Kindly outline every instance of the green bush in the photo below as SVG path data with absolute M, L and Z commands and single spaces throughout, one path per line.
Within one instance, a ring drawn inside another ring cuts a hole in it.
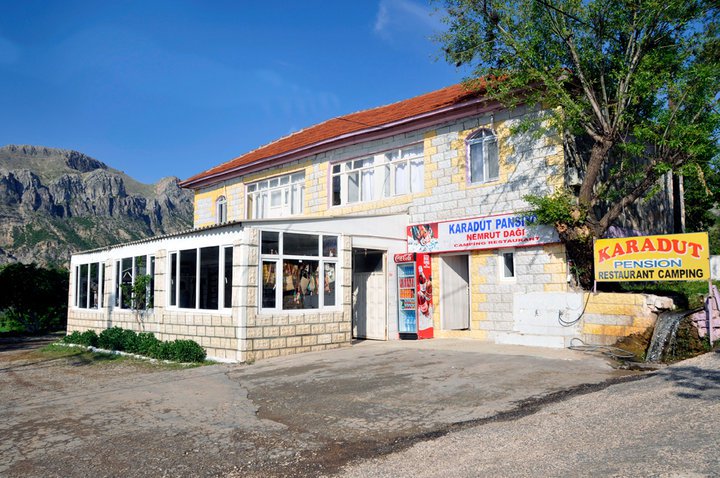
M 169 342 L 163 342 L 157 339 L 153 333 L 142 332 L 137 334 L 131 330 L 126 330 L 116 326 L 101 332 L 99 336 L 92 330 L 80 333 L 76 330 L 63 338 L 61 342 L 100 347 L 104 349 L 129 352 L 161 360 L 168 360 L 182 362 L 203 362 L 206 357 L 206 351 L 193 340 L 177 340 Z
M 121 328 L 116 326 L 102 331 L 98 337 L 98 347 L 109 350 L 117 350 L 121 351 L 125 350 L 123 338 L 124 338 L 124 330 Z
M 153 333 L 149 332 L 140 332 L 137 336 L 135 351 L 134 353 L 149 357 L 152 356 L 151 352 L 157 345 L 161 343 L 159 339 L 156 338 Z
M 160 360 L 173 360 L 173 351 L 172 342 L 163 342 L 159 341 L 153 345 L 149 351 L 148 356 Z
M 182 340 L 178 339 L 173 342 L 170 342 L 172 359 L 179 362 L 202 362 L 206 356 L 205 350 L 198 344 L 194 341 L 190 340 Z
M 72 333 L 65 336 L 62 340 L 63 343 L 78 344 L 80 343 L 80 334 L 82 334 L 78 331 L 73 331 Z
M 68 335 L 63 338 L 63 342 L 87 346 L 98 346 L 98 337 L 97 333 L 93 330 L 88 330 L 84 332 L 75 331 Z

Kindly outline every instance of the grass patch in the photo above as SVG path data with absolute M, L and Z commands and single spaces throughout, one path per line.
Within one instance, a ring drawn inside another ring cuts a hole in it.
M 162 362 L 164 361 L 143 359 L 125 355 L 91 351 L 81 346 L 70 346 L 66 345 L 62 342 L 57 342 L 43 347 L 37 351 L 38 358 L 42 358 L 49 360 L 67 358 L 70 363 L 75 366 L 111 363 L 125 363 L 133 365 L 134 367 L 155 370 L 177 370 L 215 364 L 215 362 L 206 360 L 202 362 L 192 363 Z
M 70 347 L 58 344 L 50 344 L 38 350 L 45 358 L 49 359 L 72 358 L 74 362 L 78 361 L 84 364 L 98 363 L 112 361 L 125 360 L 128 358 L 120 355 L 107 353 L 93 352 L 81 347 Z

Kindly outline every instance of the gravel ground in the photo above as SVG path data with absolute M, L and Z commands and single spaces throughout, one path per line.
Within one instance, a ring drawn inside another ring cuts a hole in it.
M 679 477 L 720 476 L 720 353 L 710 353 L 671 366 L 646 379 L 614 385 L 590 394 L 579 395 L 541 408 L 537 413 L 517 418 L 508 415 L 508 420 L 495 420 L 432 440 L 419 443 L 406 450 L 376 459 L 360 461 L 348 466 L 339 474 L 344 477 L 420 477 L 535 476 L 628 476 Z
M 606 388 L 611 381 L 633 379 L 639 375 L 614 370 L 602 359 L 569 351 L 496 346 L 469 341 L 364 342 L 345 349 L 271 359 L 252 365 L 214 365 L 187 369 L 87 354 L 61 357 L 36 350 L 48 340 L 21 342 L 0 341 L 0 477 L 161 476 L 224 476 L 228 477 L 313 476 L 335 473 L 352 460 L 370 459 L 429 443 L 436 443 L 478 423 L 535 413 L 557 400 Z M 445 468 L 430 464 L 426 470 L 445 473 Z M 396 476 L 400 470 L 390 469 L 389 475 Z

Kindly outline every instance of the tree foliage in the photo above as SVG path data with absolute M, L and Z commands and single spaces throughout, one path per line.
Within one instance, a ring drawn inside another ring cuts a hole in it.
M 64 329 L 67 319 L 67 307 L 69 276 L 68 271 L 59 269 L 48 269 L 32 264 L 13 263 L 0 268 L 0 311 L 3 311 L 3 320 L 6 325 L 21 329 L 27 332 L 34 333 L 43 331 Z
M 654 187 L 665 173 L 672 171 L 683 174 L 702 166 L 717 155 L 720 126 L 720 50 L 718 2 L 711 0 L 497 0 L 444 0 L 448 30 L 440 37 L 448 62 L 473 66 L 475 79 L 468 83 L 487 89 L 487 95 L 510 107 L 524 103 L 544 105 L 549 114 L 551 127 L 563 134 L 568 160 L 579 172 L 582 183 L 573 193 L 576 203 L 586 214 L 581 227 L 568 227 L 561 237 L 568 242 L 586 233 L 599 238 L 625 209 L 639 199 L 655 193 Z

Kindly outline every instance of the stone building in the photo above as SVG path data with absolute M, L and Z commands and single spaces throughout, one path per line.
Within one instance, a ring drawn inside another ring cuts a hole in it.
M 555 135 L 513 132 L 513 127 L 528 115 L 543 115 L 543 111 L 524 107 L 509 110 L 479 94 L 456 85 L 407 100 L 335 118 L 284 137 L 183 181 L 182 186 L 195 191 L 193 230 L 72 255 L 68 330 L 102 329 L 114 326 L 154 332 L 162 340 L 194 338 L 216 360 L 243 361 L 350 345 L 352 338 L 391 340 L 403 336 L 402 309 L 411 303 L 426 316 L 434 337 L 465 337 L 494 342 L 563 347 L 573 337 L 582 336 L 583 296 L 568 289 L 569 270 L 564 248 L 551 228 L 535 224 L 523 195 L 552 193 L 574 179 L 568 173 L 561 139 Z M 408 252 L 429 253 L 423 288 L 404 292 L 395 260 Z M 148 303 L 135 304 L 130 291 L 138 276 L 150 275 Z

